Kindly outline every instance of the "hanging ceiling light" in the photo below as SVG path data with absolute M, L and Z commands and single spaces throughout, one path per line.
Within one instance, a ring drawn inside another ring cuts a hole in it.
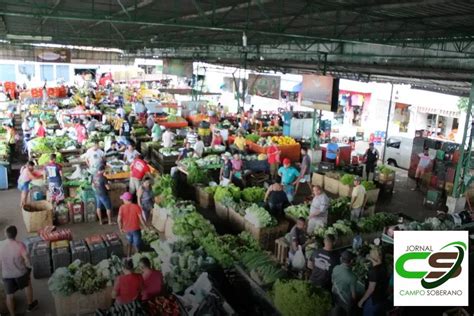
M 247 37 L 245 32 L 243 32 L 242 39 L 242 45 L 243 47 L 247 47 Z

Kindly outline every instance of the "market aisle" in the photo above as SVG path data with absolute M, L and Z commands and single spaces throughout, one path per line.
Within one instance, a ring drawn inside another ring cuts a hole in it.
M 6 191 L 0 191 L 0 208 L 1 212 L 0 221 L 0 239 L 4 239 L 3 232 L 8 225 L 15 225 L 18 229 L 18 240 L 22 240 L 31 235 L 27 233 L 18 204 L 19 204 L 20 194 L 18 190 L 14 189 L 10 189 Z M 39 300 L 39 308 L 33 313 L 28 314 L 31 315 L 51 316 L 55 315 L 54 301 L 49 291 L 47 284 L 48 279 L 37 280 L 32 277 L 35 298 Z M 103 234 L 111 232 L 119 232 L 116 225 L 112 226 L 104 225 L 102 226 L 97 223 L 84 223 L 80 224 L 76 224 L 62 225 L 61 228 L 71 228 L 74 239 L 81 239 L 94 234 Z M 19 292 L 15 296 L 17 304 L 17 309 L 20 314 L 25 312 L 25 306 L 26 302 L 23 293 Z

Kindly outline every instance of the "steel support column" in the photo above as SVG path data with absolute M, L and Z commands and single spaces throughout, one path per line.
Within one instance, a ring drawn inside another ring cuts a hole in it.
M 382 160 L 382 163 L 385 163 L 385 156 L 387 145 L 388 133 L 389 125 L 391 114 L 392 105 L 393 95 L 394 84 L 391 84 L 391 88 L 389 105 L 389 109 L 388 109 L 386 125 L 384 141 L 384 148 Z

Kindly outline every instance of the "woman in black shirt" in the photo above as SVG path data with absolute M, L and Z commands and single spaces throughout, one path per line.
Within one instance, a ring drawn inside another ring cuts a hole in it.
M 279 183 L 275 183 L 269 187 L 266 193 L 264 200 L 267 203 L 270 214 L 277 217 L 283 215 L 283 209 L 290 205 L 286 194 L 283 190 L 283 186 Z
M 358 306 L 363 309 L 363 316 L 372 316 L 385 315 L 384 308 L 388 294 L 388 275 L 387 270 L 383 263 L 383 258 L 381 250 L 379 248 L 375 248 L 370 251 L 369 259 L 372 263 L 372 266 L 368 273 L 368 287 L 364 295 L 359 302 Z

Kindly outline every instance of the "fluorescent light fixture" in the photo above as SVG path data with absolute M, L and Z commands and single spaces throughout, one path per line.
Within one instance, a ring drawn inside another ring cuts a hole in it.
M 14 40 L 22 40 L 29 41 L 27 40 L 38 41 L 51 41 L 53 37 L 49 36 L 39 36 L 23 35 L 7 34 L 6 37 L 7 39 Z
M 108 52 L 113 52 L 121 54 L 124 54 L 124 51 L 120 49 L 116 48 L 95 47 L 87 46 L 66 45 L 49 43 L 30 43 L 29 45 L 37 47 L 56 48 L 63 48 L 75 50 L 95 51 Z

